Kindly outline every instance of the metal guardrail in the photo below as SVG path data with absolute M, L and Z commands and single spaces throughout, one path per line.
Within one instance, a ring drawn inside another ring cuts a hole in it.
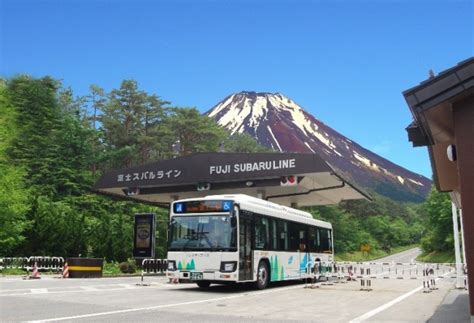
M 62 270 L 65 262 L 63 257 L 37 256 L 33 256 L 29 257 L 10 257 L 0 258 L 0 270 L 13 268 L 22 269 L 27 271 L 31 271 L 36 263 L 37 269 L 40 271 L 58 271 Z
M 136 285 L 143 286 L 149 286 L 149 284 L 144 283 L 144 275 L 146 274 L 150 275 L 151 274 L 158 274 L 162 275 L 166 272 L 168 264 L 168 260 L 167 259 L 163 259 L 145 258 L 147 259 L 143 259 L 142 263 L 141 282 Z
M 315 263 L 313 267 L 306 273 L 322 281 L 326 282 L 322 284 L 344 283 L 351 281 L 360 281 L 361 286 L 361 290 L 368 291 L 372 290 L 372 280 L 383 279 L 410 280 L 423 280 L 423 289 L 425 293 L 436 289 L 436 281 L 440 279 L 461 279 L 464 283 L 464 287 L 467 288 L 467 268 L 462 265 L 463 271 L 461 275 L 456 275 L 456 266 L 461 264 L 447 263 L 418 263 L 412 262 L 408 263 L 394 262 L 335 262 L 331 263 Z
M 142 272 L 146 273 L 147 274 L 165 274 L 168 264 L 168 260 L 166 259 L 156 259 L 146 258 L 148 259 L 143 259 L 142 264 Z

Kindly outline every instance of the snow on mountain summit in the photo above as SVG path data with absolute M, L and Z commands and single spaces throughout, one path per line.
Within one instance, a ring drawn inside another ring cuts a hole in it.
M 256 139 L 259 143 L 276 151 L 289 152 L 316 153 L 362 186 L 399 200 L 420 201 L 425 198 L 432 184 L 427 178 L 409 171 L 362 147 L 326 125 L 308 113 L 291 99 L 279 93 L 243 91 L 227 97 L 208 111 L 207 115 L 232 133 L 247 133 Z
M 249 126 L 257 126 L 261 119 L 265 120 L 270 109 L 280 112 L 288 111 L 291 114 L 296 126 L 306 132 L 306 126 L 311 131 L 311 125 L 304 115 L 304 111 L 290 99 L 278 93 L 271 93 L 242 92 L 229 96 L 211 110 L 209 117 L 214 118 L 222 112 L 225 111 L 217 120 L 220 125 L 228 129 L 233 133 L 237 132 L 244 133 L 243 120 L 249 120 Z

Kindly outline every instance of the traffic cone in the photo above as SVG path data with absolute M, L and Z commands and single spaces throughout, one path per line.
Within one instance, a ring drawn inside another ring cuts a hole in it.
M 32 275 L 31 273 L 30 279 L 39 279 L 41 278 L 40 275 L 37 265 L 37 262 L 35 262 L 33 268 Z
M 68 264 L 69 263 L 65 262 L 62 273 L 62 278 L 69 278 Z

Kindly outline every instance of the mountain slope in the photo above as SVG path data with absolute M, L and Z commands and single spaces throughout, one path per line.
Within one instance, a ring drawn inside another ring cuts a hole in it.
M 431 181 L 425 177 L 410 171 L 366 149 L 323 123 L 305 111 L 292 100 L 278 93 L 240 92 L 227 97 L 207 112 L 208 116 L 233 133 L 247 133 L 255 138 L 261 144 L 277 151 L 292 152 L 316 153 L 361 186 L 396 200 L 419 202 L 424 200 L 428 193 L 431 186 Z

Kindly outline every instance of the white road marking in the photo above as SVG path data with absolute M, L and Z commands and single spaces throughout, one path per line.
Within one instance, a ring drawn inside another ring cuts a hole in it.
M 135 289 L 135 286 L 130 284 L 119 284 L 117 285 L 121 286 L 126 289 Z
M 114 311 L 93 313 L 73 316 L 45 319 L 34 321 L 27 321 L 32 323 L 41 322 L 49 322 L 70 320 L 95 317 L 118 314 L 128 313 L 142 311 L 147 311 L 165 308 L 172 307 L 187 305 L 191 305 L 204 303 L 218 301 L 223 301 L 228 300 L 235 299 L 247 296 L 253 296 L 277 292 L 300 288 L 303 286 L 300 285 L 289 287 L 256 292 L 242 293 L 237 295 L 199 300 L 180 303 L 167 304 L 148 307 L 138 308 L 134 308 Z
M 60 294 L 77 293 L 98 292 L 120 291 L 124 291 L 128 289 L 121 287 L 120 288 L 98 289 L 96 288 L 92 289 L 83 289 L 83 288 L 75 290 L 52 291 L 48 291 L 48 295 L 53 294 Z M 35 294 L 31 293 L 31 289 L 30 292 L 16 293 L 6 294 L 0 294 L 0 297 L 21 296 L 35 295 L 42 295 L 40 294 Z M 148 288 L 156 288 L 161 287 L 158 285 L 154 285 L 154 287 L 149 286 Z
M 362 322 L 367 319 L 383 311 L 399 302 L 412 295 L 419 291 L 424 287 L 421 286 L 417 288 L 385 304 L 358 317 L 350 321 L 349 323 L 357 323 Z
M 389 308 L 394 305 L 409 297 L 410 296 L 423 289 L 423 285 L 419 287 L 414 289 L 385 304 L 382 305 L 362 315 L 348 322 L 351 323 L 357 323 L 362 322 Z M 448 272 L 442 276 L 446 276 L 452 272 L 452 271 Z M 442 278 L 438 278 L 434 280 L 437 281 Z
M 98 288 L 97 288 L 93 286 L 80 286 L 80 288 L 86 291 L 98 291 Z
M 35 289 L 30 289 L 32 295 L 33 294 L 43 294 L 48 293 L 48 289 L 46 288 L 39 288 Z

